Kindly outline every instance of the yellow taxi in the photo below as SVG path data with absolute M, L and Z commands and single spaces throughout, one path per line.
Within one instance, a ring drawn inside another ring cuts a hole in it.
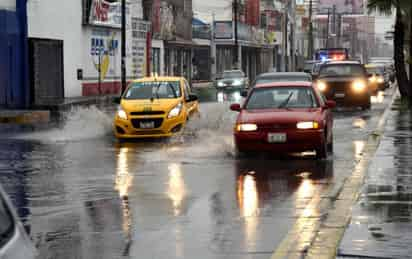
M 191 88 L 187 81 L 182 77 L 147 77 L 131 82 L 120 99 L 120 106 L 115 116 L 113 127 L 115 136 L 120 139 L 127 138 L 146 138 L 169 137 L 179 132 L 184 128 L 189 117 L 198 111 L 198 97 L 192 93 Z

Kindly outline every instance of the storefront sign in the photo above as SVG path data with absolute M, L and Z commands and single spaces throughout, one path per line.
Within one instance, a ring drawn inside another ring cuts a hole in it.
M 218 21 L 220 22 L 215 22 L 215 39 L 232 39 L 233 37 L 233 30 L 232 21 Z
M 111 27 L 117 28 L 121 28 L 121 2 L 116 2 L 112 3 L 104 0 L 92 0 L 89 19 L 89 23 L 93 25 Z M 126 11 L 127 15 L 129 13 L 130 7 L 127 3 Z

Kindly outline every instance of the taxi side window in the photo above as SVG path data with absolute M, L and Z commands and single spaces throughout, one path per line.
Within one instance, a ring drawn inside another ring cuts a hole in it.
M 11 239 L 14 232 L 14 222 L 10 212 L 1 197 L 0 198 L 0 248 L 2 247 Z
M 184 96 L 186 100 L 188 99 L 190 94 L 191 94 L 191 88 L 187 81 L 185 79 L 184 82 Z

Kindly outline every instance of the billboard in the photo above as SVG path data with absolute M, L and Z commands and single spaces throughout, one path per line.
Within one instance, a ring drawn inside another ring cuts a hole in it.
M 364 0 L 319 0 L 318 7 L 318 13 L 321 14 L 327 14 L 329 9 L 331 14 L 334 6 L 336 9 L 336 13 L 345 14 L 363 14 L 365 9 L 364 2 Z
M 89 23 L 93 25 L 117 28 L 121 28 L 121 6 L 120 2 L 113 2 L 113 3 L 103 0 L 92 0 L 90 7 Z M 130 8 L 130 5 L 127 1 L 126 12 L 128 16 Z
M 247 1 L 246 12 L 246 23 L 250 25 L 259 25 L 260 15 L 260 0 L 249 0 Z

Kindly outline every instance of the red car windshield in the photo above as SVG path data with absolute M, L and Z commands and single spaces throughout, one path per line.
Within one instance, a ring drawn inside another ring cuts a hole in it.
M 307 87 L 275 87 L 271 88 L 258 88 L 253 91 L 246 105 L 246 110 L 265 109 L 275 109 L 298 108 L 314 108 L 318 107 L 313 90 Z

